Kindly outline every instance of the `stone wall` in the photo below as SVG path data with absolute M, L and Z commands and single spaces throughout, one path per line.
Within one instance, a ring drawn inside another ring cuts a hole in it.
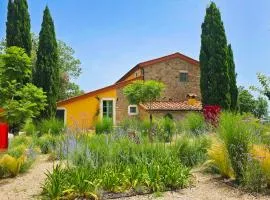
M 185 101 L 187 93 L 193 93 L 198 95 L 199 100 L 201 95 L 200 92 L 200 70 L 199 66 L 191 64 L 178 58 L 176 58 L 168 61 L 155 64 L 145 67 L 143 72 L 144 80 L 154 80 L 161 81 L 167 86 L 160 100 L 163 101 L 170 101 L 168 100 L 177 101 Z M 116 105 L 116 123 L 119 124 L 122 120 L 133 117 L 138 117 L 138 116 L 128 116 L 128 106 L 129 104 L 123 93 L 123 88 L 117 88 L 116 91 L 117 98 Z M 170 112 L 176 120 L 182 119 L 187 112 L 183 111 Z M 180 82 L 180 71 L 184 70 L 188 72 L 188 82 Z M 155 112 L 154 117 L 163 117 L 169 111 L 163 112 Z M 139 118 L 143 118 L 148 114 L 143 110 L 139 109 Z
M 187 62 L 180 59 L 181 58 L 176 58 L 168 61 L 155 64 L 148 66 L 144 68 L 144 80 L 155 80 L 163 82 L 167 86 L 162 96 L 161 101 L 170 101 L 168 100 L 177 101 L 182 101 L 186 100 L 186 96 L 189 92 L 198 95 L 199 100 L 201 96 L 200 89 L 200 69 L 198 65 L 193 65 Z M 180 71 L 188 71 L 188 82 L 180 82 Z

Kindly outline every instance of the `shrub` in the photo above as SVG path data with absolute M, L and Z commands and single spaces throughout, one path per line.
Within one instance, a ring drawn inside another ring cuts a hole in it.
M 204 106 L 203 110 L 203 114 L 206 121 L 212 125 L 216 127 L 218 124 L 220 114 L 221 110 L 221 107 L 217 105 L 206 105 L 208 106 Z
M 39 136 L 44 135 L 42 134 L 47 134 L 58 135 L 62 133 L 63 133 L 64 129 L 64 123 L 61 121 L 55 118 L 50 118 L 52 119 L 45 119 L 38 123 L 38 124 L 37 128 L 39 132 Z
M 25 144 L 21 144 L 15 147 L 14 147 L 8 149 L 8 154 L 13 157 L 18 158 L 23 155 L 26 151 L 27 147 Z
M 174 134 L 175 129 L 175 125 L 173 120 L 168 117 L 167 117 L 160 119 L 158 122 L 158 133 L 157 133 L 160 140 L 167 142 L 171 142 L 173 134 Z
M 36 127 L 32 120 L 26 120 L 26 122 L 23 128 L 23 130 L 26 134 L 26 135 L 30 136 L 34 136 L 36 133 Z
M 250 129 L 245 123 L 240 115 L 229 113 L 222 113 L 221 117 L 220 118 L 220 124 L 218 129 L 218 133 L 224 142 L 225 143 L 232 166 L 233 169 L 235 173 L 236 178 L 235 176 L 237 183 L 238 181 L 239 184 L 243 177 L 243 173 L 245 169 L 247 162 L 248 155 L 251 143 L 253 139 L 251 130 Z
M 26 157 L 27 156 L 23 155 L 17 159 L 7 154 L 5 154 L 0 160 L 0 164 L 1 168 L 7 171 L 12 177 L 16 176 L 20 172 L 22 164 L 25 162 Z
M 140 124 L 140 131 L 143 136 L 145 136 L 149 135 L 149 133 L 151 130 L 151 124 L 150 120 L 142 120 Z M 155 126 L 155 122 L 152 122 L 152 126 Z
M 39 148 L 40 146 L 41 153 L 46 154 L 51 153 L 56 147 L 57 141 L 58 143 L 58 139 L 57 137 L 50 134 L 47 134 L 43 135 L 43 136 L 39 138 L 38 142 Z
M 106 118 L 104 118 L 101 120 L 97 121 L 95 128 L 96 132 L 96 134 L 100 134 L 105 133 L 107 134 L 112 132 L 113 128 L 113 120 L 110 118 L 104 117 Z
M 226 147 L 224 143 L 223 142 L 216 139 L 215 138 L 212 142 L 211 147 L 210 147 L 207 152 L 208 156 L 207 166 L 208 165 L 214 169 L 214 170 L 219 172 L 223 177 L 230 178 L 234 178 L 234 172 L 232 168 L 228 152 Z
M 251 154 L 255 160 L 256 159 L 259 162 L 262 170 L 266 179 L 266 181 L 269 189 L 270 187 L 270 152 L 268 148 L 266 146 L 262 145 L 253 145 L 252 149 L 251 150 Z
M 250 191 L 259 192 L 263 189 L 266 183 L 265 181 L 265 177 L 259 162 L 256 160 L 252 158 L 249 158 L 249 160 L 246 165 L 245 169 L 243 173 L 243 178 L 241 181 L 243 187 Z
M 206 125 L 203 116 L 199 113 L 188 113 L 185 117 L 180 123 L 180 127 L 181 131 L 188 132 L 186 133 L 191 133 L 197 135 L 205 132 L 206 128 Z
M 204 161 L 205 161 L 206 157 L 207 149 L 209 145 L 209 141 L 207 137 L 203 136 L 183 135 L 185 136 L 183 136 L 177 140 L 173 148 L 177 151 L 177 155 L 178 155 L 182 163 L 187 166 L 194 166 Z
M 16 136 L 10 140 L 9 148 L 12 148 L 22 145 L 28 146 L 29 145 L 32 143 L 32 138 L 28 136 L 24 135 L 20 135 Z
M 139 119 L 135 118 L 130 118 L 123 120 L 120 124 L 120 125 L 123 129 L 125 131 L 131 130 L 134 131 L 139 131 L 141 126 L 141 121 Z

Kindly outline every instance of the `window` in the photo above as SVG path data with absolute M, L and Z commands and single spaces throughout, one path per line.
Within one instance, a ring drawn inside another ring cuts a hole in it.
M 128 108 L 128 114 L 131 115 L 137 115 L 138 113 L 138 106 L 136 105 L 129 105 Z
M 104 100 L 103 103 L 103 115 L 104 119 L 106 117 L 113 118 L 113 101 L 111 100 Z
M 184 71 L 186 72 L 182 71 L 184 72 L 180 72 L 180 82 L 188 82 L 188 72 Z
M 57 109 L 55 117 L 59 120 L 63 122 L 65 125 L 66 123 L 66 109 L 64 108 L 57 108 Z

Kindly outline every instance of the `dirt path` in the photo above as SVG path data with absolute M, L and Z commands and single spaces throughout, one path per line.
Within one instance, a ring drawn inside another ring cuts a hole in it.
M 53 162 L 51 162 L 47 161 L 48 156 L 40 155 L 37 159 L 32 167 L 27 173 L 19 175 L 15 178 L 10 178 L 2 180 L 0 180 L 0 199 L 3 200 L 24 200 L 35 199 L 35 196 L 40 194 L 41 192 L 40 184 L 44 181 L 46 177 L 44 173 L 48 170 L 52 170 L 53 166 Z
M 218 180 L 217 177 L 213 177 L 212 175 L 196 172 L 194 175 L 196 180 L 193 187 L 188 188 L 174 192 L 168 192 L 161 194 L 161 197 L 156 198 L 156 195 L 137 196 L 126 198 L 121 198 L 121 200 L 147 200 L 151 199 L 164 200 L 265 200 L 270 199 L 270 196 L 263 196 L 261 195 L 256 197 L 250 194 L 245 193 L 235 188 L 228 185 L 229 184 L 222 183 L 222 180 Z

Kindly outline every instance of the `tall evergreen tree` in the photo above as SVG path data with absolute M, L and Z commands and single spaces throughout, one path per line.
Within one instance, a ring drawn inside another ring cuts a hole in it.
M 47 5 L 44 11 L 42 26 L 39 35 L 39 45 L 37 53 L 37 58 L 35 72 L 33 77 L 33 81 L 36 86 L 43 88 L 47 95 L 47 103 L 48 105 L 42 116 L 44 118 L 54 117 L 56 110 L 56 103 L 58 96 L 59 90 L 58 92 L 59 86 L 59 57 L 57 47 L 57 43 L 54 26 L 53 20 L 50 14 L 49 7 L 48 9 Z
M 31 54 L 31 50 L 32 46 L 31 41 L 31 35 L 30 30 L 31 32 L 30 16 L 28 11 L 28 7 L 27 0 L 9 0 L 8 5 L 8 10 L 6 26 L 6 37 L 7 47 L 13 46 L 17 46 L 25 49 L 26 53 L 30 56 Z
M 227 41 L 224 28 L 219 9 L 218 9 L 213 1 L 210 5 L 206 10 L 206 15 L 204 21 L 202 25 L 201 44 L 200 57 L 200 65 L 201 73 L 200 84 L 202 97 L 202 101 L 203 105 L 218 105 L 225 109 L 229 109 L 231 103 L 230 96 L 229 77 L 228 73 L 227 50 Z
M 230 43 L 228 46 L 228 65 L 228 71 L 230 82 L 230 86 L 231 104 L 231 110 L 233 111 L 237 111 L 238 109 L 238 89 L 236 83 L 236 79 L 237 75 L 235 71 L 235 66 L 233 53 L 232 48 Z

